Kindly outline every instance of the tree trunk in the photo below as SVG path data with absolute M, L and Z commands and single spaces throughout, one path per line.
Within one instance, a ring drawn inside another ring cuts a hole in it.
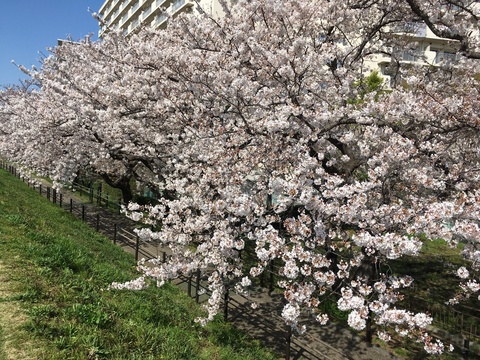
M 372 311 L 369 310 L 368 315 L 366 321 L 366 329 L 365 340 L 368 344 L 372 344 L 373 333 L 372 320 Z
M 128 204 L 133 198 L 133 194 L 129 182 L 125 183 L 127 184 L 122 184 L 122 186 L 118 188 L 121 190 L 122 194 L 123 202 L 124 204 Z
M 129 203 L 133 198 L 133 193 L 130 184 L 131 176 L 126 177 L 128 176 L 123 177 L 118 180 L 114 181 L 107 175 L 102 175 L 102 179 L 110 186 L 114 188 L 119 189 L 122 193 L 123 202 L 125 205 Z

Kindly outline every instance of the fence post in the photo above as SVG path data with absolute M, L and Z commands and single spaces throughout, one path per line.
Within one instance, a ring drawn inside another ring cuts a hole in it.
M 74 199 L 70 198 L 70 213 L 73 213 L 73 200 Z
M 47 199 L 50 201 L 51 200 L 50 197 L 51 188 L 49 187 L 47 187 Z
M 271 294 L 274 290 L 274 261 L 273 259 L 270 263 L 269 269 L 270 273 L 269 280 L 269 294 Z
M 197 269 L 196 278 L 196 291 L 195 300 L 198 305 L 199 301 L 199 294 L 200 282 L 200 278 L 201 272 L 200 274 L 200 269 Z
M 139 247 L 139 236 L 137 233 L 136 237 L 136 241 L 135 254 L 135 260 L 138 261 Z
M 187 288 L 187 292 L 189 297 L 191 297 L 191 293 L 192 279 L 192 275 L 189 275 L 188 279 Z
M 59 198 L 59 206 L 62 207 L 63 207 L 63 195 L 64 194 L 60 193 Z
M 265 273 L 266 269 L 264 269 L 260 275 L 260 286 L 263 288 L 265 288 Z
M 89 202 L 92 203 L 93 203 L 94 196 L 93 192 L 93 188 L 91 186 L 89 189 Z
M 115 244 L 116 244 L 117 236 L 117 225 L 115 222 L 114 227 L 113 242 Z
M 464 359 L 468 360 L 470 351 L 469 348 L 469 339 L 464 339 L 464 344 L 463 359 Z
M 42 194 L 42 184 L 40 184 L 39 187 L 39 193 Z
M 82 221 L 85 221 L 85 207 L 86 206 L 82 205 Z
M 285 360 L 290 360 L 291 345 L 292 329 L 291 325 L 287 325 L 286 345 L 286 349 Z
M 57 202 L 57 193 L 56 189 L 52 189 L 52 191 L 53 203 L 56 204 Z
M 98 212 L 96 215 L 96 231 L 99 232 L 100 220 L 100 215 Z
M 229 294 L 229 290 L 230 289 L 226 288 L 224 296 L 224 321 L 227 322 L 228 320 L 228 312 Z

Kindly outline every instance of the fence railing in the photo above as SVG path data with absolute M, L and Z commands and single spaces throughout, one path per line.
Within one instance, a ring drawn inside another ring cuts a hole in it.
M 116 209 L 117 215 L 120 208 L 120 201 L 116 203 L 111 201 L 107 196 L 102 196 L 100 191 L 95 192 L 92 188 L 86 187 L 79 184 L 72 184 L 73 190 L 79 195 L 75 198 L 66 194 L 70 192 L 61 192 L 43 183 L 33 182 L 28 177 L 23 175 L 16 167 L 0 159 L 0 167 L 10 172 L 47 199 L 70 213 L 111 239 L 113 243 L 131 249 L 137 262 L 141 257 L 147 259 L 160 258 L 165 262 L 170 256 L 167 251 L 158 248 L 154 248 L 149 244 L 141 240 L 137 234 L 133 232 L 134 222 L 127 226 L 111 221 L 112 217 L 108 215 L 108 209 Z M 205 275 L 200 270 L 189 276 L 182 276 L 173 283 L 185 289 L 189 297 L 194 298 L 197 303 L 201 303 L 207 300 L 211 294 L 206 286 Z M 293 337 L 291 328 L 287 327 L 284 338 L 280 341 L 286 345 L 285 353 L 288 360 L 293 349 L 305 355 L 310 354 L 308 358 L 329 360 L 330 358 L 313 349 L 309 349 L 308 345 Z M 230 311 L 238 308 L 242 303 L 227 293 L 223 300 L 223 312 L 226 322 L 230 315 Z M 260 278 L 261 287 L 268 287 L 273 292 L 273 268 L 269 268 Z M 330 346 L 326 342 L 324 346 Z M 282 330 L 276 329 L 277 332 Z
M 480 339 L 480 309 L 475 308 L 471 308 L 467 306 L 462 306 L 462 310 L 446 305 L 439 303 L 434 303 L 426 299 L 416 296 L 410 296 L 406 304 L 410 311 L 414 311 L 427 312 L 433 319 L 433 325 L 446 330 L 453 334 L 459 334 L 469 340 L 478 342 Z
M 71 190 L 78 193 L 80 197 L 86 197 L 90 203 L 94 203 L 99 206 L 111 209 L 116 211 L 120 211 L 123 203 L 122 197 L 115 198 L 107 192 L 103 191 L 101 185 L 95 189 L 92 186 L 88 187 L 75 182 L 71 183 Z
M 129 227 L 112 221 L 112 216 L 106 215 L 111 208 L 119 210 L 122 202 L 113 202 L 106 196 L 102 196 L 100 190 L 96 193 L 90 188 L 74 183 L 73 187 L 79 194 L 80 199 L 86 195 L 88 196 L 88 202 L 76 201 L 72 196 L 66 197 L 64 193 L 44 184 L 32 182 L 12 165 L 0 159 L 0 168 L 5 169 L 45 197 L 51 202 L 71 213 L 112 240 L 114 244 L 132 248 L 136 262 L 141 258 L 150 259 L 161 258 L 165 263 L 170 256 L 168 252 L 143 241 L 131 229 L 139 225 L 131 221 Z M 480 318 L 449 308 L 434 306 L 425 300 L 422 309 L 418 308 L 423 301 L 416 301 L 415 310 L 430 313 L 434 319 L 434 324 L 452 331 L 451 324 L 456 323 L 455 328 L 462 336 L 466 336 L 464 348 L 468 356 L 469 351 L 468 346 L 470 340 L 480 341 Z M 204 274 L 199 271 L 191 275 L 180 277 L 176 284 L 184 287 L 188 295 L 200 303 L 208 299 L 210 294 L 205 284 Z M 285 359 L 290 359 L 292 346 L 299 348 L 298 352 L 315 359 L 329 359 L 329 357 L 318 352 L 300 339 L 294 339 L 291 327 L 287 326 L 284 339 L 285 343 Z M 259 285 L 272 293 L 275 288 L 276 267 L 272 262 L 259 278 Z M 243 304 L 232 297 L 227 293 L 223 300 L 223 312 L 225 320 L 228 320 L 230 310 L 237 308 Z M 341 354 L 340 350 L 332 348 L 327 342 L 324 345 Z

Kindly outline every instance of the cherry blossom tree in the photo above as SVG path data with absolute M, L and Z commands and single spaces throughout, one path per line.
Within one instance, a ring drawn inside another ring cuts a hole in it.
M 400 333 L 424 341 L 427 352 L 443 351 L 443 344 L 431 340 L 424 330 L 432 319 L 424 314 L 414 314 L 396 307 L 402 290 L 413 282 L 411 278 L 390 276 L 384 266 L 389 260 L 419 253 L 424 239 L 440 237 L 454 244 L 458 234 L 476 229 L 475 216 L 464 214 L 469 207 L 474 207 L 477 184 L 478 145 L 473 124 L 476 120 L 478 80 L 475 76 L 478 32 L 472 32 L 469 23 L 477 21 L 474 3 L 465 4 L 465 11 L 454 9 L 465 22 L 465 30 L 442 19 L 451 16 L 450 10 L 419 3 L 366 2 L 352 5 L 341 2 L 283 3 L 261 2 L 243 3 L 224 19 L 217 21 L 208 18 L 182 19 L 166 30 L 179 40 L 165 64 L 181 89 L 177 94 L 175 115 L 188 119 L 191 133 L 183 135 L 166 187 L 177 192 L 178 198 L 149 209 L 148 222 L 161 221 L 162 232 L 140 231 L 142 237 L 159 239 L 174 251 L 171 261 L 153 268 L 139 266 L 146 274 L 162 281 L 200 268 L 208 274 L 211 294 L 208 308 L 210 320 L 217 311 L 230 280 L 237 279 L 239 286 L 247 285 L 274 261 L 281 263 L 278 286 L 283 288 L 287 303 L 282 314 L 288 323 L 295 326 L 302 309 L 314 311 L 328 293 L 337 295 L 339 309 L 349 312 L 348 323 L 357 330 L 368 328 L 375 322 L 383 339 L 389 337 L 382 329 L 392 325 Z M 457 64 L 437 67 L 406 65 L 390 54 L 401 79 L 396 87 L 380 96 L 366 95 L 359 102 L 359 80 L 370 71 L 366 63 L 370 56 L 412 42 L 411 38 L 397 36 L 390 27 L 410 19 L 425 20 L 426 12 L 442 30 L 442 36 L 458 40 L 463 59 Z M 246 276 L 241 254 L 247 243 L 253 243 L 258 262 Z M 476 239 L 465 250 L 477 266 Z M 467 288 L 476 291 L 475 280 L 469 280 Z M 318 320 L 323 323 L 327 317 L 319 312 Z M 145 215 L 136 211 L 133 216 L 139 218 Z
M 52 50 L 52 55 L 43 60 L 41 71 L 25 69 L 42 89 L 35 94 L 27 92 L 11 94 L 7 112 L 18 105 L 21 121 L 43 131 L 34 133 L 31 138 L 21 134 L 15 151 L 11 151 L 12 159 L 51 177 L 58 182 L 70 182 L 81 172 L 99 175 L 110 185 L 122 190 L 124 201 L 129 202 L 132 198 L 131 180 L 135 179 L 157 190 L 161 181 L 161 171 L 156 171 L 163 166 L 162 158 L 171 150 L 174 129 L 168 121 L 168 109 L 160 104 L 162 84 L 153 82 L 150 75 L 155 69 L 147 61 L 144 65 L 138 62 L 140 55 L 128 41 L 118 34 L 112 34 L 109 39 L 101 43 L 92 43 L 87 39 L 80 43 L 66 42 Z M 30 152 L 24 150 L 26 144 L 35 144 L 40 160 L 34 160 Z M 34 110 L 28 120 L 29 113 L 22 111 L 22 95 Z M 49 137 L 47 149 L 41 149 L 37 146 Z M 19 133 L 20 126 L 10 121 L 13 132 Z
M 432 319 L 428 314 L 415 314 L 400 307 L 401 292 L 415 280 L 408 276 L 395 276 L 387 270 L 390 260 L 418 255 L 425 241 L 440 237 L 455 248 L 460 240 L 469 266 L 458 269 L 458 275 L 464 282 L 452 302 L 479 292 L 479 164 L 478 121 L 479 59 L 478 3 L 465 0 L 432 2 L 421 0 L 389 1 L 293 1 L 260 0 L 234 2 L 224 18 L 214 19 L 203 13 L 197 16 L 183 15 L 171 20 L 165 31 L 145 29 L 126 39 L 113 31 L 100 43 L 68 44 L 57 49 L 32 76 L 41 83 L 41 91 L 15 94 L 10 106 L 3 106 L 2 124 L 16 123 L 2 131 L 33 142 L 49 159 L 59 159 L 54 171 L 62 181 L 83 167 L 108 178 L 136 177 L 165 195 L 156 206 L 127 205 L 130 217 L 158 227 L 139 230 L 141 238 L 158 240 L 173 251 L 168 262 L 140 263 L 141 280 L 111 287 L 143 287 L 146 275 L 161 284 L 180 275 L 189 275 L 199 269 L 207 276 L 210 295 L 203 324 L 219 312 L 224 294 L 233 289 L 243 291 L 274 263 L 278 268 L 278 285 L 287 301 L 282 313 L 286 323 L 303 331 L 299 316 L 308 311 L 323 325 L 329 318 L 318 309 L 325 299 L 335 299 L 338 309 L 348 312 L 348 325 L 357 330 L 365 329 L 370 340 L 374 327 L 381 339 L 388 340 L 390 329 L 423 343 L 428 353 L 442 353 L 444 346 L 425 332 Z M 459 59 L 436 64 L 404 62 L 398 49 L 417 49 L 418 38 L 397 30 L 406 23 L 423 23 L 436 35 L 449 40 Z M 388 59 L 390 82 L 379 92 L 380 83 L 371 89 L 368 77 L 380 57 Z M 37 147 L 33 145 L 17 160 L 41 168 Z M 34 118 L 50 133 L 35 133 Z M 12 156 L 6 149 L 9 140 L 3 140 L 2 154 Z M 27 101 L 36 110 L 21 112 Z

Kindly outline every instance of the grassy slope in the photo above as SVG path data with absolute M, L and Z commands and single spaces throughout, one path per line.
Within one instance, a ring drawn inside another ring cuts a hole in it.
M 69 214 L 45 200 L 5 171 L 0 171 L 0 359 L 34 358 L 53 359 L 229 359 L 273 359 L 274 357 L 227 324 L 218 321 L 203 329 L 192 321 L 202 311 L 186 295 L 174 287 L 167 285 L 159 289 L 155 287 L 140 292 L 124 291 L 101 291 L 113 281 L 124 281 L 136 277 L 133 258 Z

